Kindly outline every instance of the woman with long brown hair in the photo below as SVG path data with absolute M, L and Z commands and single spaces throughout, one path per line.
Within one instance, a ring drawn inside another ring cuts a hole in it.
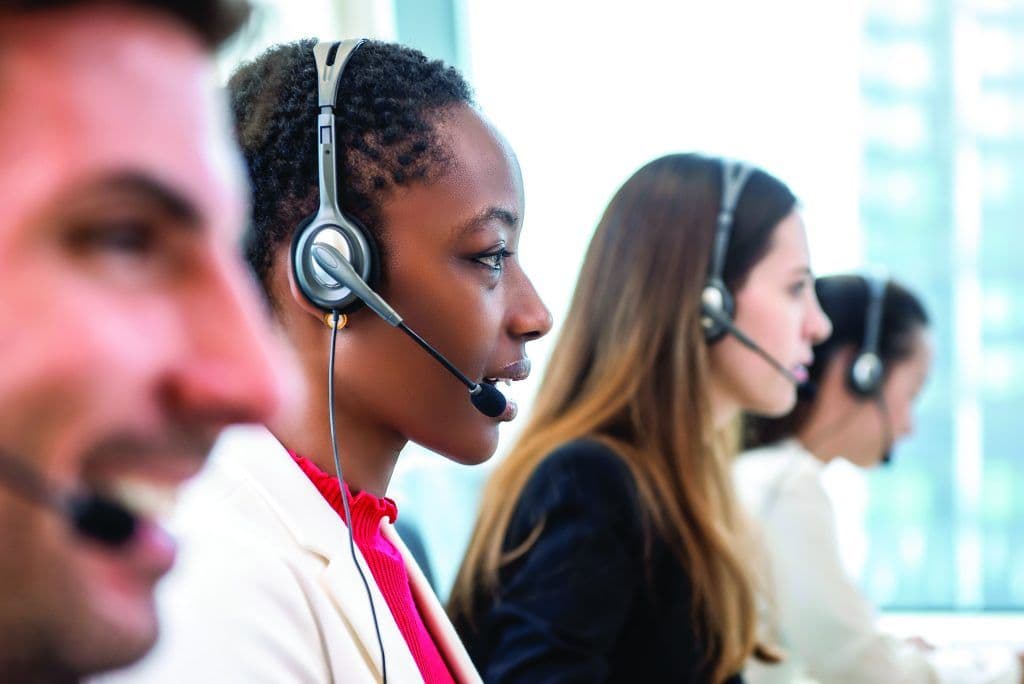
M 803 225 L 788 187 L 762 171 L 692 154 L 658 158 L 637 171 L 612 198 L 591 242 L 563 330 L 522 438 L 496 470 L 485 491 L 481 513 L 448 608 L 476 664 L 488 682 L 587 681 L 732 681 L 755 649 L 755 601 L 728 469 L 735 448 L 733 427 L 743 409 L 776 416 L 792 407 L 814 343 L 827 336 L 830 327 L 815 298 Z M 755 340 L 761 355 L 753 353 L 730 329 Z

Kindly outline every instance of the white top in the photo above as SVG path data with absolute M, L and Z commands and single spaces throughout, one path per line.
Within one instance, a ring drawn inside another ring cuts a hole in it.
M 202 474 L 189 486 L 178 507 L 173 526 L 180 543 L 179 561 L 157 590 L 161 636 L 154 650 L 134 667 L 95 679 L 92 684 L 181 684 L 195 682 L 225 684 L 311 684 L 380 682 L 381 674 L 379 650 L 365 589 L 351 557 L 345 525 L 278 441 L 264 427 L 250 426 L 226 429 Z M 382 521 L 382 531 L 403 555 L 415 603 L 457 683 L 480 684 L 480 679 L 453 628 L 414 560 L 388 523 Z M 358 548 L 356 553 L 373 595 L 386 657 L 388 682 L 423 682 L 412 655 Z
M 751 684 L 782 684 L 809 678 L 828 684 L 911 684 L 939 682 L 946 684 L 1020 684 L 1020 665 L 1014 654 L 1001 650 L 992 653 L 970 652 L 959 649 L 943 649 L 927 652 L 907 642 L 878 632 L 874 608 L 842 567 L 833 508 L 820 479 L 824 465 L 794 439 L 744 453 L 738 458 L 733 472 L 741 502 L 762 529 L 765 549 L 761 569 L 769 595 L 761 604 L 763 637 L 784 650 L 787 657 L 779 666 L 750 662 L 744 675 Z

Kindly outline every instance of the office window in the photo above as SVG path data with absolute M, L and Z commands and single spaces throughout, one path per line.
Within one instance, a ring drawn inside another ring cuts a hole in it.
M 934 372 L 917 408 L 917 433 L 899 447 L 894 465 L 865 476 L 837 468 L 837 504 L 849 563 L 868 592 L 884 608 L 916 610 L 1020 610 L 1024 603 L 1024 500 L 1014 492 L 1024 480 L 1024 458 L 1017 452 L 1024 401 L 1024 281 L 1019 276 L 1024 240 L 1024 3 L 1005 0 L 866 0 L 838 5 L 802 0 L 669 4 L 646 0 L 610 6 L 585 2 L 450 0 L 450 27 L 402 20 L 398 38 L 428 47 L 443 37 L 476 88 L 478 100 L 517 150 L 524 171 L 528 210 L 521 257 L 555 315 L 556 331 L 533 348 L 534 378 L 518 392 L 525 416 L 565 309 L 584 247 L 611 192 L 642 162 L 669 151 L 698 150 L 750 159 L 783 177 L 802 199 L 816 271 L 824 273 L 883 265 L 923 296 L 931 314 L 937 354 Z M 396 482 L 428 535 L 444 593 L 458 562 L 487 467 L 469 470 L 414 453 Z M 498 457 L 514 438 L 518 425 L 505 430 Z M 439 491 L 451 493 L 437 509 Z
M 907 215 L 906 197 L 879 189 L 862 196 L 864 234 L 868 261 L 887 264 L 925 296 L 933 319 L 938 349 L 935 374 L 918 412 L 917 434 L 900 449 L 894 467 L 872 474 L 867 512 L 869 548 L 863 570 L 866 587 L 884 606 L 911 609 L 1018 609 L 1024 605 L 1022 555 L 1013 541 L 1024 531 L 1024 507 L 1012 493 L 1024 474 L 1018 449 L 1019 417 L 1024 405 L 1020 304 L 1024 287 L 1017 273 L 1024 243 L 1019 217 L 1024 142 L 1024 67 L 1019 46 L 1024 38 L 1024 5 L 1009 3 L 934 3 L 932 13 L 894 18 L 888 9 L 870 4 L 865 15 L 864 48 L 867 63 L 913 43 L 938 69 L 931 89 L 915 93 L 883 74 L 863 73 L 862 90 L 866 111 L 914 110 L 929 142 L 925 149 L 908 150 L 899 119 L 866 128 L 864 170 L 866 178 L 901 173 L 901 183 L 929 185 L 927 192 L 915 196 L 917 221 Z

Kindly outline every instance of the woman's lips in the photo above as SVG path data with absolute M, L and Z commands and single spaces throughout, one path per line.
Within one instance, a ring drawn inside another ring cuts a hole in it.
M 518 410 L 516 400 L 506 397 L 506 407 L 503 413 L 497 418 L 501 422 L 507 422 L 511 421 L 516 417 Z
M 529 376 L 532 364 L 528 358 L 524 357 L 504 365 L 499 371 L 484 377 L 484 381 L 498 388 L 506 398 L 506 407 L 502 414 L 495 418 L 500 422 L 507 422 L 512 420 L 516 417 L 518 410 L 516 401 L 509 396 L 508 392 L 512 382 L 523 380 Z
M 808 382 L 809 378 L 808 369 L 803 365 L 798 364 L 791 369 L 791 371 L 798 384 L 804 384 Z
M 529 358 L 524 357 L 503 366 L 496 374 L 487 376 L 489 379 L 502 380 L 518 381 L 526 379 L 529 375 L 531 370 L 531 362 Z

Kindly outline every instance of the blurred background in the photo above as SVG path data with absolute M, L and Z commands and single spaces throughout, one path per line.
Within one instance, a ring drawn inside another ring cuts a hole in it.
M 917 622 L 907 628 L 942 641 L 943 630 L 957 633 L 957 640 L 991 640 L 1024 629 L 1024 500 L 1015 490 L 1024 480 L 1021 446 L 1024 401 L 1024 281 L 1017 270 L 1024 259 L 1020 220 L 1024 212 L 1024 0 L 719 0 L 708 2 L 561 0 L 257 0 L 258 15 L 248 31 L 221 55 L 222 76 L 272 44 L 308 36 L 324 39 L 365 36 L 407 43 L 460 68 L 474 87 L 479 106 L 508 137 L 522 164 L 527 198 L 526 221 L 519 254 L 556 320 L 555 333 L 532 346 L 533 376 L 515 389 L 522 417 L 504 431 L 496 461 L 513 441 L 542 375 L 591 233 L 612 192 L 641 164 L 666 152 L 695 150 L 749 160 L 782 178 L 801 197 L 815 269 L 819 274 L 881 266 L 925 297 L 937 342 L 937 364 L 917 410 L 916 433 L 897 449 L 894 465 L 866 475 L 840 462 L 828 468 L 828 483 L 838 510 L 846 564 L 898 629 L 906 619 L 933 613 L 930 632 Z M 411 446 L 401 460 L 391 491 L 403 516 L 422 531 L 441 596 L 446 596 L 474 520 L 480 488 L 491 467 L 465 468 Z

